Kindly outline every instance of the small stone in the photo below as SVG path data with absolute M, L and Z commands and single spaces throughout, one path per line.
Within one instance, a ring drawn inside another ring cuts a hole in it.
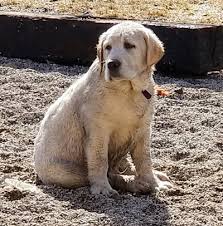
M 4 181 L 4 183 L 8 186 L 10 186 L 20 191 L 21 192 L 27 192 L 36 193 L 40 193 L 41 191 L 36 185 L 30 184 L 16 179 L 12 179 L 6 178 Z
M 174 92 L 181 95 L 184 93 L 183 90 L 183 88 L 179 88 L 181 89 L 175 89 Z
M 169 190 L 168 189 L 167 194 L 170 196 L 183 196 L 185 193 L 183 189 L 177 188 L 173 188 Z
M 223 186 L 218 186 L 214 188 L 216 189 L 215 190 L 219 192 L 222 192 L 223 190 Z
M 23 192 L 17 189 L 12 186 L 6 186 L 5 188 L 4 186 L 3 193 L 4 197 L 5 197 L 10 201 L 18 200 L 21 199 L 27 195 L 27 192 L 24 192 L 23 190 Z

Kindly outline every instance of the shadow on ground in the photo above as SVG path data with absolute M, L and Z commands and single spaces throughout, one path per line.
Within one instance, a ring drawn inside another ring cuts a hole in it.
M 74 190 L 68 189 L 64 189 L 52 186 L 41 186 L 41 188 L 47 196 L 51 196 L 55 199 L 67 203 L 67 208 L 68 208 L 74 211 L 82 209 L 83 210 L 91 213 L 98 214 L 99 223 L 103 224 L 108 223 L 114 225 L 147 225 L 160 226 L 169 225 L 168 221 L 169 217 L 167 205 L 164 201 L 160 199 L 155 195 L 145 195 L 135 196 L 131 194 L 120 194 L 119 196 L 112 198 L 101 196 L 103 195 L 95 196 L 90 194 L 88 188 L 82 188 Z
M 167 74 L 156 72 L 154 75 L 155 82 L 160 85 L 170 85 L 185 88 L 194 88 L 198 90 L 199 93 L 199 89 L 207 89 L 218 92 L 222 92 L 223 90 L 223 70 L 219 71 L 211 72 L 210 73 L 203 75 L 188 75 L 186 76 L 182 74 L 170 74 L 172 73 Z M 155 75 L 159 74 L 158 75 L 158 76 Z

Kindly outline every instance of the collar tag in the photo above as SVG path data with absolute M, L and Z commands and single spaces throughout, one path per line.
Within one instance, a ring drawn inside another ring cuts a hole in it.
M 143 90 L 142 93 L 144 95 L 146 99 L 150 99 L 152 96 L 147 90 Z

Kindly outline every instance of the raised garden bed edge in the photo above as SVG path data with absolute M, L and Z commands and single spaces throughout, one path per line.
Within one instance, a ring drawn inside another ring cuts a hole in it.
M 61 15 L 48 15 L 28 13 L 8 12 L 0 12 L 0 55 L 8 57 L 25 58 L 41 62 L 51 61 L 56 63 L 70 65 L 74 64 L 89 65 L 94 59 L 96 55 L 96 45 L 99 35 L 113 25 L 123 20 L 99 18 L 85 18 Z M 157 69 L 168 73 L 199 75 L 215 70 L 221 70 L 223 67 L 223 26 L 180 24 L 160 23 L 145 21 L 139 21 L 145 26 L 152 29 L 164 43 L 166 51 L 163 58 L 157 66 Z

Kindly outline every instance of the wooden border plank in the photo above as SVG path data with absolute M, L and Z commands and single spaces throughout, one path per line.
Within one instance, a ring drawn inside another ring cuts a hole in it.
M 89 65 L 94 59 L 96 55 L 96 45 L 99 35 L 113 25 L 123 20 L 115 20 L 99 18 L 83 18 L 59 15 L 45 15 L 28 13 L 24 13 L 0 12 L 0 55 L 8 57 L 27 58 L 37 61 L 44 62 L 51 61 L 57 63 L 69 65 L 76 64 Z M 157 66 L 158 70 L 177 73 L 199 75 L 210 71 L 223 69 L 223 26 L 199 25 L 176 24 L 160 23 L 153 23 L 146 21 L 139 21 L 145 26 L 152 29 L 165 44 L 166 54 Z

